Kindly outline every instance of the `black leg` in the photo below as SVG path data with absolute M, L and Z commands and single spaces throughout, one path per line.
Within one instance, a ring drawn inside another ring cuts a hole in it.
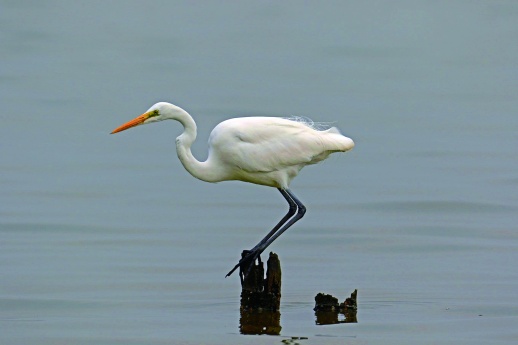
M 289 205 L 289 209 L 287 213 L 275 227 L 251 250 L 250 250 L 248 255 L 240 260 L 238 264 L 226 275 L 226 277 L 230 276 L 236 269 L 246 263 L 250 266 L 269 245 L 284 232 L 296 222 L 303 217 L 306 211 L 305 207 L 291 191 L 287 189 L 282 189 L 278 189 L 287 201 Z M 248 271 L 247 269 L 245 274 L 242 268 L 239 273 L 241 274 L 247 275 Z
M 281 194 L 285 198 L 289 205 L 289 209 L 285 216 L 281 219 L 277 225 L 253 248 L 249 251 L 247 255 L 240 260 L 238 264 L 226 275 L 226 277 L 230 276 L 238 267 L 241 267 L 240 271 L 240 276 L 247 275 L 252 263 L 254 262 L 257 257 L 258 249 L 272 237 L 281 227 L 283 225 L 296 213 L 297 209 L 297 205 L 292 199 L 285 189 L 277 188 Z M 250 262 L 246 270 L 243 270 L 242 265 L 246 262 Z
M 260 245 L 257 249 L 260 254 L 283 233 L 295 223 L 303 217 L 306 212 L 306 208 L 290 190 L 285 190 L 291 198 L 293 202 L 295 202 L 298 208 L 296 215 L 292 218 L 278 231 L 274 234 L 264 243 Z
M 296 213 L 297 209 L 297 205 L 286 191 L 280 188 L 278 188 L 278 189 L 283 196 L 285 198 L 289 205 L 289 209 L 287 213 L 271 231 L 253 248 L 250 251 L 252 252 L 256 250 L 262 245 L 268 241 L 281 227 L 283 225 Z

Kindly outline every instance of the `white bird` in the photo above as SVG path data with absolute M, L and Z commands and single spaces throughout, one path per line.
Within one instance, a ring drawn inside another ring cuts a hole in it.
M 143 114 L 113 130 L 112 134 L 140 125 L 166 120 L 175 120 L 180 122 L 184 128 L 184 132 L 176 138 L 176 148 L 178 157 L 186 170 L 194 177 L 207 182 L 217 182 L 231 180 L 237 180 L 277 188 L 289 204 L 289 211 L 279 222 L 257 245 L 252 248 L 226 276 L 230 275 L 240 266 L 242 276 L 245 265 L 251 265 L 270 244 L 305 214 L 306 208 L 289 189 L 290 182 L 305 165 L 315 164 L 327 158 L 331 153 L 351 150 L 354 146 L 353 140 L 342 135 L 338 129 L 334 127 L 324 130 L 314 129 L 311 123 L 276 117 L 251 117 L 235 118 L 224 121 L 217 125 L 210 134 L 208 159 L 203 162 L 198 161 L 191 152 L 191 146 L 197 137 L 197 127 L 192 117 L 182 108 L 166 102 L 158 102 Z

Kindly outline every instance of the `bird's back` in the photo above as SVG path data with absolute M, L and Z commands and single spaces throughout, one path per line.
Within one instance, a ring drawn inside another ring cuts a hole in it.
M 334 127 L 327 130 L 321 131 L 312 128 L 304 123 L 283 118 L 267 117 L 246 117 L 226 120 L 215 127 L 211 134 L 209 141 L 210 151 L 208 160 L 217 161 L 219 165 L 224 165 L 228 175 L 228 179 L 235 179 L 274 187 L 287 188 L 291 180 L 305 165 L 314 164 L 326 158 L 331 153 L 340 151 L 344 152 L 354 148 L 353 140 L 344 136 Z

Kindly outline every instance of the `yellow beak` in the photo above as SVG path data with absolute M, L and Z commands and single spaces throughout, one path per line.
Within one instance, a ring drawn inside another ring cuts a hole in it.
M 110 134 L 114 134 L 125 130 L 139 125 L 143 124 L 144 121 L 149 118 L 149 113 L 145 113 L 128 122 L 120 126 L 113 130 Z

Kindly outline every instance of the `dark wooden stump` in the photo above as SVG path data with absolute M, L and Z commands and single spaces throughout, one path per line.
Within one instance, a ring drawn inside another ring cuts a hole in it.
M 266 279 L 264 273 L 263 262 L 253 263 L 249 273 L 242 281 L 241 303 L 240 312 L 241 316 L 240 321 L 240 332 L 243 334 L 258 334 L 279 335 L 282 328 L 280 324 L 281 275 L 281 270 L 279 258 L 276 253 L 270 253 L 267 263 Z M 244 251 L 243 256 L 249 252 Z
M 277 254 L 270 252 L 267 264 L 266 279 L 264 276 L 264 271 L 263 262 L 253 263 L 249 273 L 242 281 L 241 304 L 241 310 L 247 310 L 249 311 L 258 310 L 279 311 L 280 307 L 281 291 L 281 271 L 280 262 Z

